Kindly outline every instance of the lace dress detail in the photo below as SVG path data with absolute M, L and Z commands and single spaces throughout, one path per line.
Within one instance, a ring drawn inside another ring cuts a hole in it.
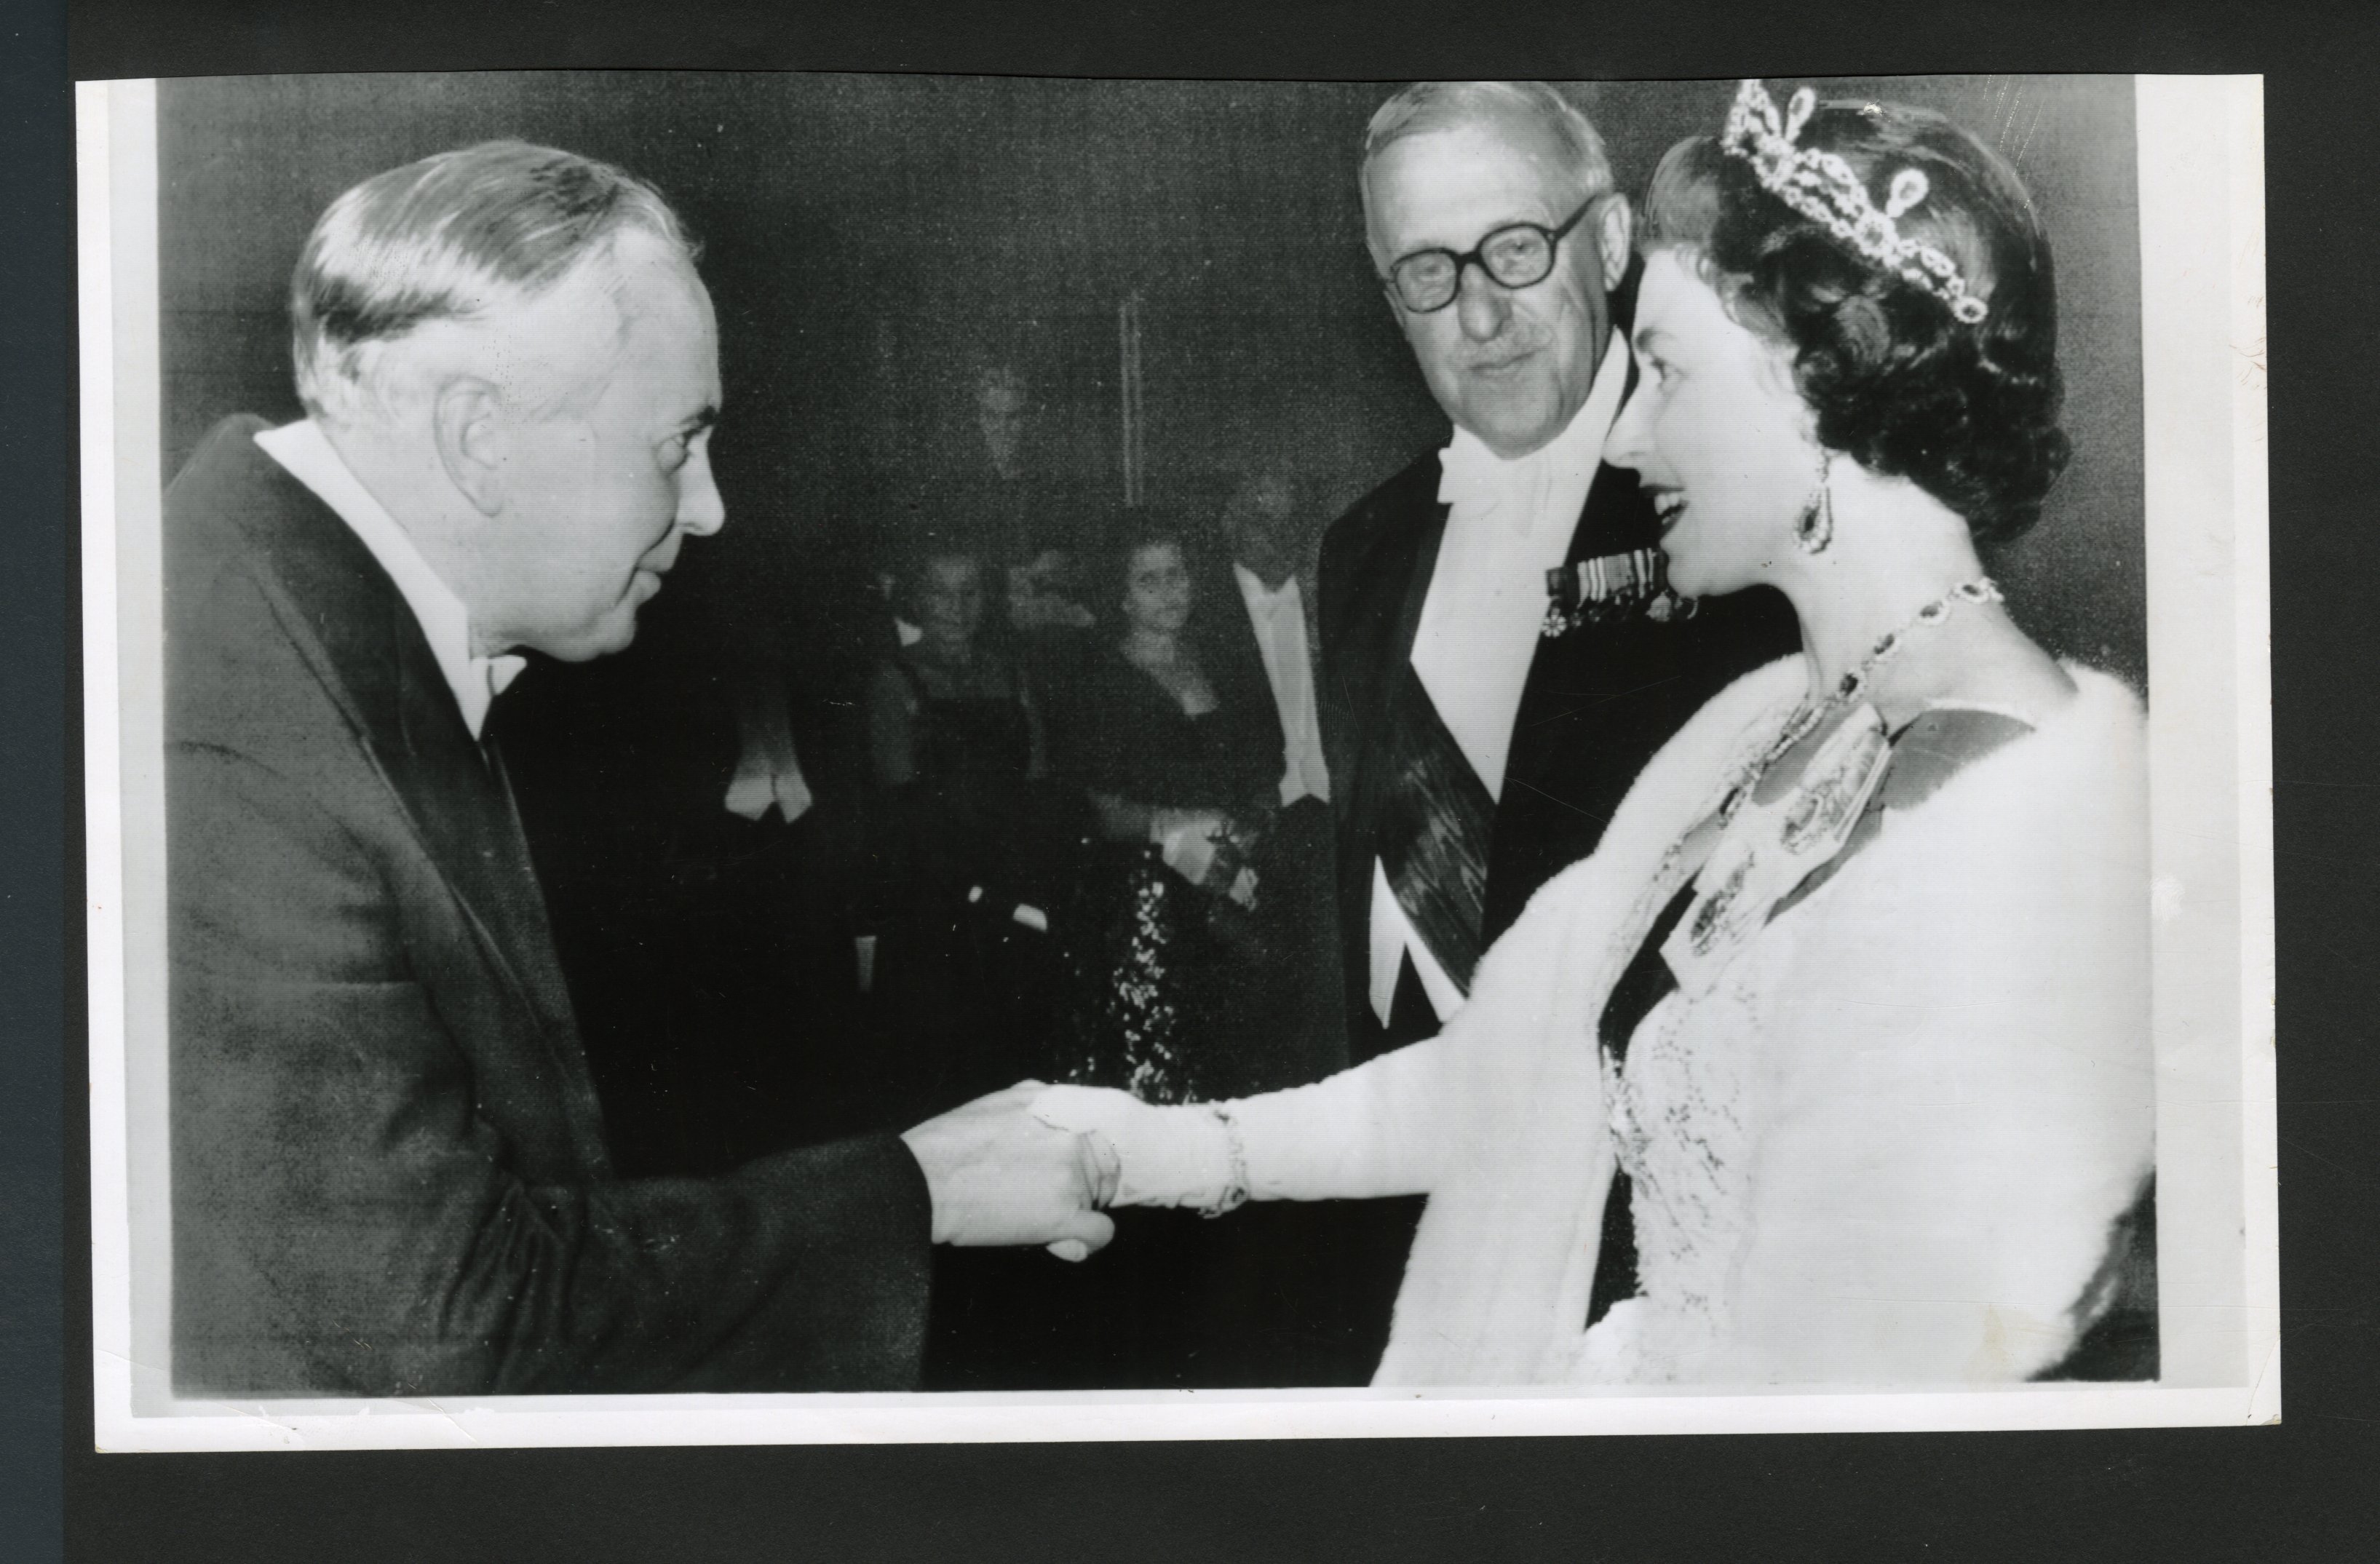
M 1645 1384 L 1700 1378 L 1731 1339 L 1732 1271 L 1750 1237 L 1753 1169 L 1764 1114 L 1757 1097 L 1764 1061 L 1761 997 L 1780 991 L 1772 964 L 1791 952 L 1756 930 L 1807 898 L 1882 827 L 1883 809 L 1920 800 L 1962 763 L 2026 730 L 2013 720 L 1926 719 L 1915 763 L 1891 778 L 1892 751 L 1863 750 L 1853 734 L 1823 746 L 1803 785 L 1772 803 L 1741 806 L 1699 869 L 1689 866 L 1685 842 L 1672 847 L 1621 930 L 1624 948 L 1649 961 L 1657 943 L 1675 961 L 1683 952 L 1679 937 L 1659 938 L 1683 901 L 1700 907 L 1720 877 L 1710 866 L 1760 858 L 1800 863 L 1782 879 L 1772 871 L 1750 941 L 1722 966 L 1678 988 L 1664 976 L 1665 991 L 1619 1043 L 1607 1030 L 1598 1059 L 1607 1121 L 1619 1167 L 1628 1179 L 1635 1249 L 1636 1295 L 1616 1303 L 1580 1340 L 1571 1376 L 1575 1381 Z M 1807 836 L 1814 814 L 1833 814 L 1830 844 L 1816 848 Z M 1930 748 L 1948 726 L 1954 742 L 1946 752 Z
M 1635 1295 L 1618 1302 L 1576 1341 L 1573 1382 L 1667 1383 L 1718 1349 L 1726 1338 L 1727 1272 L 1748 1223 L 1751 1116 L 1744 1097 L 1758 1033 L 1747 990 L 1739 978 L 1726 977 L 1694 1000 L 1673 988 L 1638 1022 L 1621 1057 L 1609 1047 L 1597 1049 L 1603 1098 L 1613 1149 L 1628 1193 L 1634 1243 Z M 1672 849 L 1623 927 L 1625 948 L 1645 945 L 1694 878 Z
M 1639 1383 L 1670 1381 L 1715 1352 L 1727 1339 L 1728 1273 L 1748 1226 L 1753 1115 L 1747 1099 L 1758 1033 L 1752 1002 L 1740 981 L 1725 980 L 1697 1001 L 1674 992 L 1659 1003 L 1636 1034 L 1623 1066 L 1605 1053 L 1600 1062 L 1616 1158 L 1631 1182 L 1640 1295 L 1616 1303 L 1585 1340 L 1585 1360 L 1597 1370 L 1589 1376 Z M 1714 1019 L 1706 1013 L 1721 1007 L 1740 1013 Z

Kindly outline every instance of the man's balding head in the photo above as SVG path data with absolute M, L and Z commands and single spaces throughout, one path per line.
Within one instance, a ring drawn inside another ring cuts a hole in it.
M 574 283 L 616 296 L 616 244 L 626 235 L 643 236 L 692 268 L 696 247 L 658 191 L 623 170 L 574 153 L 513 141 L 492 141 L 436 155 L 374 176 L 341 195 L 319 220 L 300 257 L 290 289 L 293 355 L 299 396 L 315 418 L 338 425 L 382 413 L 412 389 L 419 360 L 452 358 L 463 337 L 503 333 L 526 309 Z M 597 331 L 580 330 L 573 348 L 616 346 Z M 500 364 L 513 357 L 509 345 L 493 355 Z
M 709 467 L 708 438 L 720 404 L 716 318 L 684 229 L 656 190 L 616 168 L 562 151 L 492 141 L 423 160 L 365 180 L 332 203 L 307 243 L 292 285 L 293 346 L 299 394 L 349 467 L 406 530 L 466 607 L 480 650 L 526 646 L 571 661 L 623 649 L 634 637 L 636 611 L 657 591 L 686 535 L 716 531 L 725 512 Z

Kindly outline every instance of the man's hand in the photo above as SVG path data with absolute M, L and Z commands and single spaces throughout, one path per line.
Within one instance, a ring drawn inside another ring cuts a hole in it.
M 1081 1259 L 1112 1239 L 1113 1222 L 1096 1207 L 1112 1197 L 1115 1174 L 1112 1154 L 1102 1156 L 1088 1135 L 1056 1129 L 1032 1114 L 1029 1107 L 1043 1086 L 1031 1081 L 976 1100 L 904 1132 L 903 1138 L 924 1171 L 932 1201 L 932 1241 L 962 1246 L 1045 1244 L 1062 1258 Z

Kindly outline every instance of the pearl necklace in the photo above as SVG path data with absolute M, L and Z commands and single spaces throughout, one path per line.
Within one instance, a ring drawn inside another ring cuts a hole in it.
M 1961 583 L 1921 607 L 1904 623 L 1879 637 L 1861 661 L 1845 673 L 1823 701 L 1814 703 L 1805 697 L 1775 741 L 1739 774 L 1720 809 L 1721 825 L 1732 820 L 1769 770 L 1786 754 L 1834 715 L 1849 707 L 1868 690 L 1877 672 L 1899 652 L 1910 633 L 1940 625 L 1959 603 L 1980 604 L 2004 602 L 2003 593 L 1988 576 Z

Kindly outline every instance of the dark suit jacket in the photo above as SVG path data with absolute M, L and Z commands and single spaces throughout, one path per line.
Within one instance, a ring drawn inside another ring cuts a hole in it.
M 1649 758 L 1708 697 L 1742 673 L 1798 647 L 1796 624 L 1782 597 L 1765 588 L 1701 603 L 1694 617 L 1661 623 L 1641 613 L 1540 640 L 1522 694 L 1493 828 L 1483 915 L 1484 942 L 1490 942 L 1514 921 L 1536 891 L 1561 868 L 1591 853 L 1624 792 Z M 1399 679 L 1404 677 L 1450 507 L 1438 502 L 1440 459 L 1431 451 L 1378 488 L 1330 526 L 1319 568 L 1323 673 L 1318 694 L 1336 818 L 1341 947 L 1352 1056 L 1358 1061 L 1434 1030 L 1434 1023 L 1384 1031 L 1368 1003 L 1369 915 L 1383 770 L 1373 751 Z M 1593 479 L 1565 559 L 1574 562 L 1658 544 L 1659 525 L 1633 472 L 1604 464 Z
M 895 1137 L 874 1137 L 766 1158 L 719 1180 L 617 1180 L 537 880 L 504 783 L 472 740 L 409 608 L 349 528 L 252 443 L 261 422 L 244 418 L 215 430 L 166 494 L 167 751 L 175 1380 L 185 1393 L 380 1395 L 901 1388 L 915 1380 L 922 1341 L 930 1210 L 920 1170 Z
M 1208 675 L 1228 690 L 1228 698 L 1246 700 L 1273 714 L 1277 725 L 1283 720 L 1263 661 L 1263 651 L 1230 558 L 1220 552 L 1195 564 L 1196 589 L 1193 624 Z M 1309 651 L 1316 637 L 1312 620 L 1316 583 L 1301 572 L 1300 580 L 1309 621 Z M 1287 733 L 1282 728 L 1274 776 L 1278 777 L 1287 764 Z

